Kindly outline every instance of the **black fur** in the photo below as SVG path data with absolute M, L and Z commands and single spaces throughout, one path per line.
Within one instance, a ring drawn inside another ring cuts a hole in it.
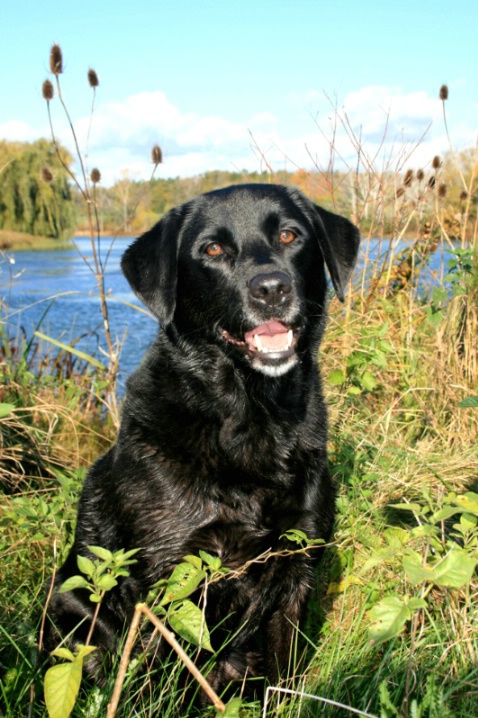
M 326 308 L 325 264 L 341 300 L 357 255 L 359 235 L 352 223 L 314 205 L 297 190 L 273 185 L 242 185 L 208 193 L 173 210 L 126 251 L 121 265 L 134 291 L 158 318 L 163 328 L 135 374 L 129 380 L 117 444 L 91 468 L 82 492 L 74 547 L 56 579 L 56 587 L 77 571 L 77 554 L 88 555 L 87 545 L 99 545 L 112 550 L 142 548 L 128 578 L 106 596 L 92 642 L 103 650 L 114 649 L 117 637 L 131 616 L 136 603 L 154 582 L 168 574 L 185 555 L 205 550 L 220 557 L 224 565 L 234 570 L 266 551 L 293 547 L 282 535 L 289 529 L 301 529 L 311 538 L 330 539 L 334 516 L 334 490 L 326 468 L 327 421 L 317 364 L 317 351 L 324 327 Z M 238 579 L 224 580 L 209 587 L 206 617 L 211 628 L 220 620 L 233 637 L 209 677 L 216 688 L 221 690 L 230 680 L 264 671 L 272 682 L 288 662 L 294 629 L 301 618 L 313 579 L 314 561 L 320 552 L 252 564 Z M 95 607 L 82 590 L 53 593 L 45 642 L 50 649 Z M 266 355 L 243 340 L 247 332 L 266 322 L 279 322 L 293 333 L 294 347 Z M 88 628 L 87 621 L 74 633 L 74 641 L 84 641 Z

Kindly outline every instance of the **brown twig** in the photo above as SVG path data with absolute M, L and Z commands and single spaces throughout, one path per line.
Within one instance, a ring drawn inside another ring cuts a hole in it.
M 107 718 L 114 718 L 118 705 L 131 653 L 138 633 L 141 616 L 145 615 L 170 645 L 210 699 L 217 710 L 225 712 L 226 706 L 177 641 L 174 635 L 156 615 L 144 603 L 136 604 L 135 610 L 123 651 L 112 697 L 107 710 Z

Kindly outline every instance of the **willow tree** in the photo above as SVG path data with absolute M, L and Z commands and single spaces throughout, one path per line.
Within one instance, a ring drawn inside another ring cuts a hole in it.
M 75 217 L 73 197 L 66 171 L 61 167 L 51 143 L 42 139 L 32 143 L 0 143 L 0 229 L 29 233 L 34 235 L 62 239 L 72 236 L 75 226 Z M 69 164 L 71 159 L 65 149 L 61 149 L 63 158 Z

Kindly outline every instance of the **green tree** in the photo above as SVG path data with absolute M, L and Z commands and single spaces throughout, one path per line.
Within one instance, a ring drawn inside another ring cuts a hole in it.
M 0 187 L 0 229 L 29 233 L 33 235 L 62 239 L 71 237 L 75 228 L 75 216 L 73 199 L 67 173 L 60 165 L 50 142 L 41 139 L 33 143 L 0 143 L 0 165 L 3 169 Z M 66 150 L 60 149 L 67 164 L 71 164 L 71 159 Z

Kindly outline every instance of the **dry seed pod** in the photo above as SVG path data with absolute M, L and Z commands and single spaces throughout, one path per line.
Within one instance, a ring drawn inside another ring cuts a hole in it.
M 99 80 L 97 74 L 94 70 L 90 68 L 88 71 L 88 81 L 91 87 L 96 88 L 99 84 Z
M 101 175 L 100 171 L 96 168 L 93 168 L 90 175 L 91 180 L 93 184 L 95 184 L 99 183 L 101 179 Z
M 155 145 L 152 150 L 152 160 L 153 164 L 158 165 L 158 164 L 162 163 L 162 153 L 161 149 L 159 145 Z
M 446 101 L 448 98 L 448 86 L 445 84 L 443 84 L 440 89 L 439 95 L 439 99 L 442 101 Z
M 63 71 L 63 60 L 61 48 L 58 44 L 54 44 L 51 48 L 50 53 L 50 71 L 55 75 L 60 75 Z
M 51 80 L 45 80 L 42 86 L 42 94 L 44 99 L 48 101 L 52 100 L 54 96 L 54 89 L 53 84 L 49 81 Z

